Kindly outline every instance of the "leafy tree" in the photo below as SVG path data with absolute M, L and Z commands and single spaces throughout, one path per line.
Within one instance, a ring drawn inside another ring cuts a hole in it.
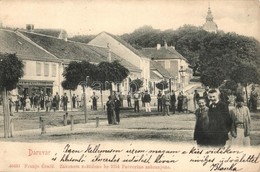
M 85 122 L 86 124 L 88 120 L 86 109 L 86 104 L 85 87 L 90 86 L 90 82 L 88 82 L 88 79 L 93 80 L 95 80 L 96 67 L 97 66 L 86 61 L 79 62 L 73 61 L 69 63 L 69 64 L 65 69 L 63 75 L 65 79 L 65 80 L 62 85 L 64 89 L 75 90 L 79 84 L 83 89 L 83 100 L 84 106 L 83 105 L 84 110 Z
M 131 92 L 135 92 L 141 90 L 139 89 L 143 87 L 143 81 L 142 80 L 137 78 L 137 79 L 132 80 L 129 84 L 131 91 Z
M 3 103 L 4 123 L 4 136 L 5 138 L 9 137 L 10 129 L 10 115 L 8 99 L 7 92 L 12 90 L 15 89 L 18 82 L 20 78 L 24 75 L 23 68 L 24 66 L 21 60 L 20 61 L 16 55 L 17 54 L 4 54 L 0 53 L 0 88 L 2 95 L 3 99 Z
M 223 82 L 225 78 L 226 77 L 224 72 L 223 72 L 222 68 L 216 67 L 210 67 L 208 68 L 207 69 L 207 70 L 202 72 L 200 80 L 203 85 L 208 86 L 212 88 L 216 88 L 220 86 Z
M 162 82 L 156 83 L 156 88 L 160 90 L 164 90 L 168 88 L 168 82 L 165 80 L 160 81 Z
M 248 64 L 241 64 L 241 65 L 236 68 L 236 69 L 232 71 L 231 78 L 233 80 L 237 83 L 241 83 L 245 88 L 246 93 L 247 105 L 249 105 L 248 100 L 247 86 L 250 84 L 255 83 L 259 84 L 260 82 L 260 76 L 259 72 L 258 72 L 256 67 Z

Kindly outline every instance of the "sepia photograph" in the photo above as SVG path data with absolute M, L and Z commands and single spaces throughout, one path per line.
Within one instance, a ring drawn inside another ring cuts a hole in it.
M 106 0 L 0 0 L 0 153 L 0 171 L 6 172 L 57 171 L 131 172 L 146 171 L 150 172 L 195 171 L 203 172 L 214 171 L 241 171 L 260 172 L 260 17 L 260 0 Z

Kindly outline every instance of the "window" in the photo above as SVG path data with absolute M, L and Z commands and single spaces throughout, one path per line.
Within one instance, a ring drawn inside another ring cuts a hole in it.
M 45 63 L 44 66 L 44 76 L 49 76 L 49 64 Z
M 52 64 L 52 77 L 56 77 L 57 67 L 56 69 L 56 64 Z
M 41 76 L 41 63 L 40 62 L 36 62 L 36 74 L 37 76 Z

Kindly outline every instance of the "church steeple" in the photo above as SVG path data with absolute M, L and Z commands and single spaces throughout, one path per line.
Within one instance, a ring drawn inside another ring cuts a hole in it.
M 214 32 L 216 33 L 218 29 L 217 25 L 213 20 L 213 16 L 211 11 L 210 4 L 209 5 L 208 10 L 206 18 L 206 22 L 203 26 L 203 29 L 209 32 Z

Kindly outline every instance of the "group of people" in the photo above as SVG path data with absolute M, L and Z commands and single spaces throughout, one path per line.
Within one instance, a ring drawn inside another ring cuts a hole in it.
M 120 101 L 119 97 L 114 94 L 114 95 L 108 97 L 108 101 L 106 102 L 107 110 L 107 114 L 108 124 L 111 125 L 118 125 L 120 122 L 120 108 L 122 105 L 121 101 Z
M 199 98 L 197 103 L 199 107 L 195 110 L 196 121 L 194 133 L 194 138 L 199 146 L 225 146 L 227 141 L 229 138 L 229 132 L 232 136 L 230 143 L 233 145 L 239 145 L 250 146 L 250 137 L 249 139 L 250 131 L 250 120 L 251 122 L 250 113 L 248 107 L 244 105 L 244 98 L 240 95 L 236 96 L 235 103 L 235 107 L 229 109 L 228 105 L 224 101 L 220 99 L 221 96 L 219 90 L 212 89 L 207 92 L 207 98 L 203 97 Z

